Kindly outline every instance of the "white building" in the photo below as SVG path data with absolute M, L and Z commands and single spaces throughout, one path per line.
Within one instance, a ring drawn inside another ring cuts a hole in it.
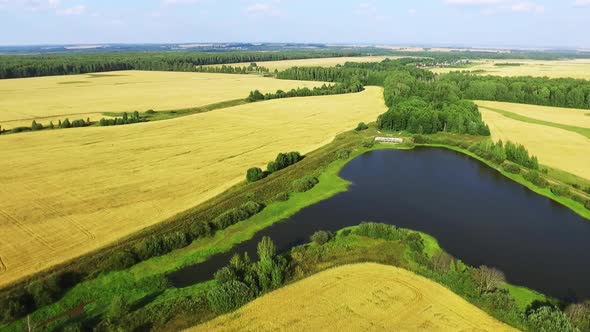
M 377 142 L 388 143 L 392 143 L 396 144 L 403 143 L 403 139 L 402 138 L 384 137 L 375 137 L 375 141 Z

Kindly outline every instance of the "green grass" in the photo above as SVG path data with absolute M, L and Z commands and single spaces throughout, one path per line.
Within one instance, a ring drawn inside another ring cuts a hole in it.
M 508 290 L 515 300 L 519 308 L 524 312 L 530 304 L 536 301 L 544 302 L 549 299 L 544 295 L 528 288 L 509 284 L 505 284 L 504 288 Z
M 524 116 L 514 113 L 507 111 L 494 108 L 486 107 L 480 107 L 503 115 L 506 117 L 519 121 L 535 124 L 543 125 L 557 128 L 565 130 L 579 134 L 584 136 L 590 139 L 590 128 L 585 128 L 545 121 Z

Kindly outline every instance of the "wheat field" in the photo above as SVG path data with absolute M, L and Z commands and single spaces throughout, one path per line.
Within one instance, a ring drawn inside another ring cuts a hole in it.
M 299 87 L 312 87 L 322 85 L 317 82 L 279 80 L 253 75 L 242 75 L 146 71 L 119 71 L 103 73 L 0 80 L 0 127 L 7 129 L 22 126 L 30 126 L 33 120 L 45 124 L 66 118 L 99 120 L 104 112 L 122 112 L 145 111 L 149 109 L 166 110 L 201 106 L 233 99 L 246 98 L 251 90 L 258 89 L 264 92 L 274 92 L 278 89 L 288 90 Z
M 342 65 L 347 62 L 380 62 L 386 59 L 396 59 L 401 57 L 393 56 L 364 56 L 362 57 L 345 57 L 323 58 L 300 59 L 292 60 L 269 61 L 255 62 L 259 66 L 266 67 L 272 71 L 277 70 L 281 71 L 293 67 L 310 67 L 314 66 L 325 67 L 334 67 L 337 65 Z M 250 61 L 246 63 L 238 63 L 228 64 L 225 66 L 241 67 L 250 65 Z M 215 66 L 222 66 L 220 65 L 212 65 Z
M 482 107 L 502 110 L 535 119 L 561 124 L 581 127 L 590 128 L 590 116 L 585 115 L 590 113 L 590 110 L 554 107 L 553 107 L 503 102 L 489 101 L 474 101 L 478 106 Z
M 3 267 L 0 276 L 1 285 L 96 249 L 198 204 L 217 195 L 245 178 L 248 167 L 263 166 L 280 152 L 287 151 L 309 152 L 331 141 L 336 134 L 352 129 L 361 121 L 371 122 L 380 114 L 386 111 L 381 88 L 369 87 L 362 93 L 328 96 L 282 99 L 250 104 L 168 120 L 113 127 L 93 127 L 35 132 L 0 137 L 0 170 L 0 259 Z
M 444 287 L 430 280 L 400 268 L 370 263 L 366 263 L 339 267 L 319 273 L 266 295 L 246 305 L 234 313 L 222 316 L 202 325 L 194 327 L 189 331 L 385 331 L 517 331 L 496 320 Z
M 551 61 L 545 60 L 523 60 L 517 59 L 515 60 L 490 60 L 476 61 L 472 66 L 465 68 L 434 68 L 430 70 L 436 73 L 447 73 L 453 71 L 474 71 L 483 70 L 482 75 L 490 75 L 514 77 L 515 76 L 531 76 L 538 77 L 561 78 L 590 79 L 590 59 L 560 60 Z M 495 66 L 499 63 L 517 63 L 521 66 Z
M 567 130 L 515 120 L 493 111 L 480 107 L 480 111 L 484 120 L 489 125 L 493 140 L 501 139 L 504 141 L 510 140 L 524 145 L 531 153 L 539 158 L 539 163 L 577 175 L 586 179 L 590 179 L 590 153 L 590 140 L 584 136 Z

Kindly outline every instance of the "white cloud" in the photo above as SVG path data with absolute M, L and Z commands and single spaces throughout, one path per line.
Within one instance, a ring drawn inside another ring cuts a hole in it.
M 201 1 L 199 0 L 163 0 L 161 1 L 162 5 L 166 6 L 185 5 L 189 5 L 196 4 Z
M 508 0 L 444 0 L 445 4 L 456 6 L 471 7 L 479 8 L 483 14 L 494 14 L 502 12 L 527 13 L 541 14 L 545 12 L 545 8 L 544 6 L 532 1 Z M 590 0 L 576 0 L 581 1 L 590 2 Z
M 510 10 L 514 12 L 525 13 L 537 13 L 539 14 L 544 13 L 545 9 L 544 5 L 540 5 L 530 2 L 523 2 L 519 3 L 515 3 L 511 5 L 510 6 Z
M 273 5 L 269 3 L 255 3 L 246 7 L 246 13 L 252 15 L 261 15 L 276 16 L 280 15 L 280 11 Z
M 576 0 L 574 4 L 574 6 L 579 7 L 583 7 L 590 6 L 590 0 Z
M 87 8 L 83 5 L 77 5 L 72 7 L 60 8 L 55 11 L 57 15 L 69 16 L 74 15 L 80 15 L 85 13 Z

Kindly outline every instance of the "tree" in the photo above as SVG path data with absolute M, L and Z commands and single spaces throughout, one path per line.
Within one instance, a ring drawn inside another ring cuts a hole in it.
M 543 332 L 573 332 L 580 331 L 575 327 L 574 327 L 563 312 L 556 308 L 551 306 L 543 306 L 539 308 L 531 311 L 527 315 L 529 325 L 530 325 L 532 331 Z
M 261 168 L 255 167 L 248 169 L 246 178 L 248 182 L 255 182 L 261 180 L 263 177 L 264 179 L 264 173 Z
M 238 308 L 252 299 L 252 293 L 246 284 L 235 280 L 231 280 L 223 283 L 219 283 L 207 293 L 207 298 L 210 308 L 215 312 L 220 314 L 229 312 Z
M 328 242 L 333 236 L 330 232 L 326 231 L 317 231 L 312 235 L 310 239 L 314 242 L 319 245 L 322 245 Z
M 505 277 L 503 273 L 499 270 L 495 268 L 491 268 L 483 265 L 478 268 L 474 270 L 473 275 L 474 280 L 478 286 L 481 291 L 493 291 L 502 285 L 501 284 L 505 282 Z

